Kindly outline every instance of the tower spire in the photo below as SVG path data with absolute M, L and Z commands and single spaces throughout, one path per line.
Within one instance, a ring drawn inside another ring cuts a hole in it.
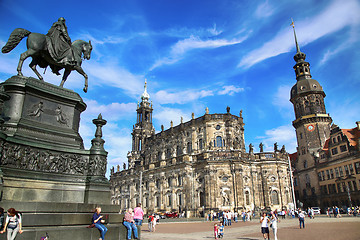
M 150 96 L 147 92 L 147 79 L 145 79 L 144 91 L 142 95 L 141 96 L 142 101 L 143 101 L 147 102 L 149 100 Z
M 296 47 L 297 53 L 298 53 L 302 52 L 300 51 L 300 47 L 299 47 L 296 34 L 295 27 L 293 19 L 291 19 L 292 21 L 291 25 L 293 28 L 294 35 Z
M 298 63 L 302 63 L 304 62 L 306 58 L 306 54 L 300 51 L 300 48 L 298 43 L 296 34 L 295 29 L 294 22 L 293 19 L 291 25 L 293 28 L 294 36 L 295 40 L 296 48 L 297 51 L 295 55 L 294 54 L 294 59 L 298 65 Z M 298 74 L 297 75 L 298 77 Z

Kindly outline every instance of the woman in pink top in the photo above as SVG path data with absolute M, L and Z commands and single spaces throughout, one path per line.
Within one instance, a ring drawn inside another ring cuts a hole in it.
M 139 225 L 142 226 L 142 224 L 144 213 L 142 209 L 141 208 L 141 203 L 138 203 L 137 207 L 134 210 L 134 218 L 133 216 L 135 223 L 135 225 Z

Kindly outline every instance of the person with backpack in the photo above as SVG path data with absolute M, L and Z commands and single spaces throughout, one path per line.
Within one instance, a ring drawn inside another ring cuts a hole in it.
M 155 218 L 154 219 L 154 215 L 150 214 L 152 215 L 149 215 L 148 220 L 148 224 L 149 232 L 152 232 L 153 230 L 153 222 Z
M 21 234 L 23 233 L 22 228 L 22 222 L 21 213 L 17 211 L 13 208 L 9 208 L 11 209 L 8 209 L 7 214 L 8 214 L 5 221 L 5 225 L 2 231 L 0 231 L 1 234 L 5 232 L 7 229 L 7 240 L 14 240 L 19 232 Z

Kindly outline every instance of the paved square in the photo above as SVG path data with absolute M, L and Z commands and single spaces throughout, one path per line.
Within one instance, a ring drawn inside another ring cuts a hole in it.
M 350 217 L 344 217 L 339 219 L 333 218 L 329 218 L 321 216 L 311 220 L 306 217 L 305 224 L 305 229 L 299 229 L 298 220 L 296 219 L 288 219 L 282 220 L 278 225 L 278 239 L 282 240 L 287 239 L 295 240 L 312 239 L 325 239 L 329 240 L 333 239 L 340 240 L 356 240 L 360 239 L 360 218 Z M 204 239 L 214 239 L 213 234 L 213 228 L 214 222 L 202 222 L 191 222 L 181 223 L 177 222 L 165 223 L 164 222 L 157 225 L 156 232 L 149 232 L 147 228 L 147 223 L 144 224 L 142 228 L 142 240 L 153 239 L 159 240 L 164 239 L 187 239 L 191 240 Z M 225 227 L 224 239 L 260 240 L 264 239 L 263 238 L 260 232 L 260 226 L 259 219 L 255 219 L 250 222 L 241 222 L 235 223 L 231 226 Z M 272 231 L 269 239 L 273 239 Z

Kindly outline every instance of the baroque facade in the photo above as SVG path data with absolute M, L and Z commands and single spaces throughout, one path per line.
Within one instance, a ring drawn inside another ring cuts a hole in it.
M 197 118 L 192 113 L 192 119 L 187 122 L 182 122 L 175 127 L 171 121 L 171 127 L 165 131 L 163 125 L 160 132 L 155 134 L 155 130 L 152 123 L 152 105 L 149 100 L 145 82 L 145 89 L 137 108 L 137 121 L 133 129 L 132 151 L 128 155 L 128 168 L 121 171 L 118 165 L 117 170 L 111 169 L 112 204 L 119 204 L 122 208 L 135 207 L 140 201 L 146 212 L 154 212 L 185 211 L 189 217 L 204 211 L 215 210 L 238 210 L 242 209 L 255 210 L 267 208 L 277 209 L 288 208 L 293 201 L 289 173 L 288 156 L 284 147 L 280 150 L 274 144 L 274 152 L 264 152 L 261 144 L 259 153 L 254 153 L 252 144 L 247 153 L 245 148 L 244 127 L 242 112 L 237 116 L 230 113 L 231 108 L 227 107 L 227 113 L 221 114 L 210 114 L 207 107 L 204 115 Z
M 310 64 L 305 61 L 306 55 L 300 51 L 296 38 L 295 29 L 294 30 L 295 41 L 297 52 L 294 57 L 296 63 L 294 67 L 297 82 L 291 89 L 291 101 L 294 106 L 295 115 L 296 119 L 293 121 L 293 125 L 296 130 L 296 134 L 298 146 L 297 152 L 291 155 L 293 165 L 295 170 L 294 173 L 295 196 L 300 206 L 309 207 L 318 206 L 324 208 L 330 207 L 335 205 L 340 206 L 350 206 L 353 204 L 360 204 L 359 194 L 360 176 L 360 156 L 359 145 L 360 129 L 359 122 L 357 122 L 357 127 L 352 129 L 340 129 L 337 125 L 333 124 L 330 116 L 326 111 L 324 99 L 325 93 L 319 82 L 313 79 L 310 73 Z

